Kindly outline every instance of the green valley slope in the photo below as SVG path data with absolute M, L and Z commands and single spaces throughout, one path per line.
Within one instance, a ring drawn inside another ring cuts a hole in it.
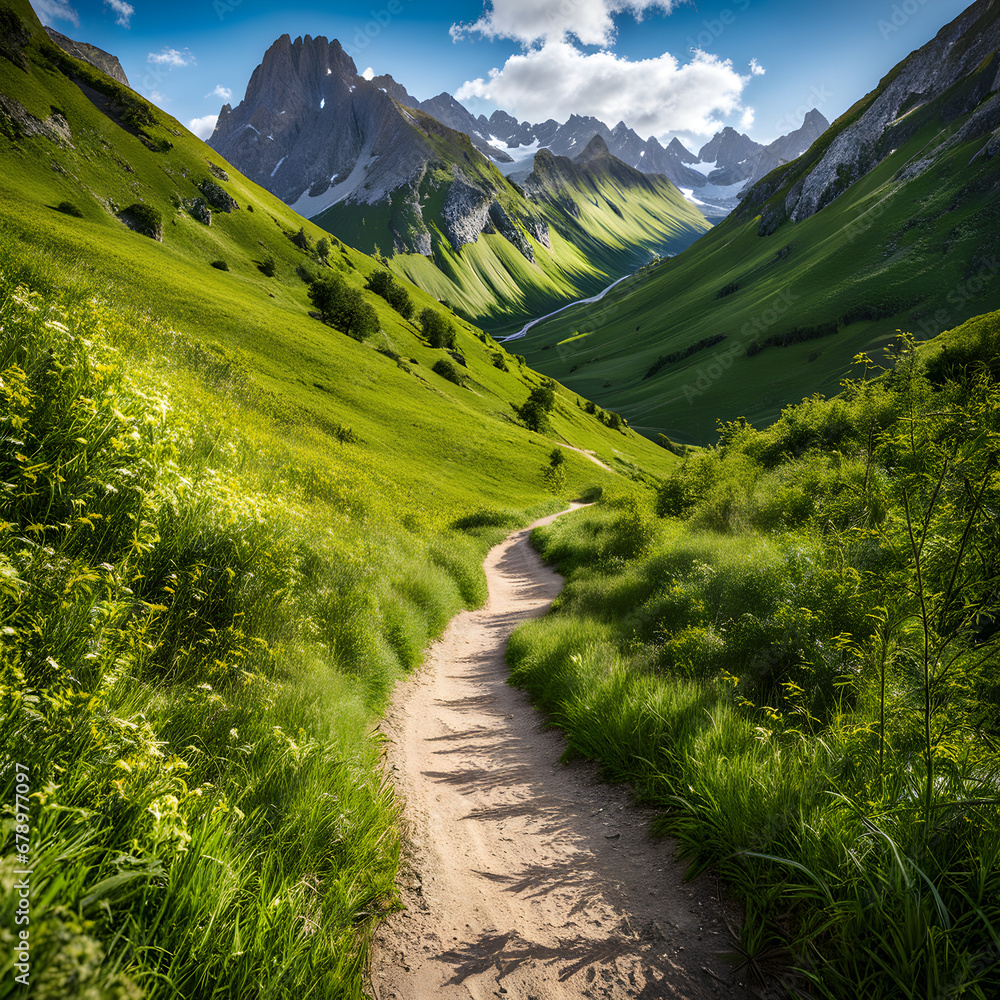
M 663 433 L 679 441 L 704 443 L 714 438 L 716 421 L 744 415 L 757 425 L 772 421 L 784 406 L 814 392 L 835 393 L 855 354 L 881 348 L 902 328 L 926 340 L 974 315 L 1000 307 L 1000 261 L 995 250 L 1000 211 L 995 135 L 1000 122 L 997 0 L 982 0 L 891 72 L 874 91 L 843 115 L 802 157 L 762 178 L 734 214 L 679 257 L 649 267 L 611 292 L 598 308 L 573 309 L 533 328 L 525 339 L 508 344 L 555 378 L 625 415 L 648 436 Z M 935 66 L 953 83 L 935 90 Z
M 458 349 L 467 361 L 468 388 L 457 386 L 429 370 L 443 352 L 429 348 L 414 324 L 404 320 L 380 297 L 364 293 L 378 313 L 383 330 L 371 344 L 361 344 L 310 318 L 306 278 L 322 270 L 313 255 L 290 240 L 302 227 L 311 244 L 326 234 L 245 178 L 169 116 L 89 66 L 69 58 L 46 38 L 25 3 L 9 6 L 34 33 L 14 60 L 0 58 L 0 94 L 6 95 L 0 115 L 0 219 L 4 228 L 40 266 L 101 288 L 107 297 L 172 325 L 180 337 L 208 343 L 222 361 L 248 365 L 254 382 L 282 418 L 315 426 L 349 425 L 364 446 L 339 451 L 347 466 L 362 467 L 382 484 L 387 500 L 436 512 L 498 494 L 515 506 L 532 504 L 543 491 L 539 462 L 525 458 L 544 441 L 512 420 L 511 404 L 521 404 L 540 378 L 508 357 L 503 370 L 494 361 L 503 351 L 472 327 L 457 321 Z M 636 435 L 611 432 L 562 393 L 554 425 L 558 438 L 598 453 L 611 465 L 616 457 L 662 469 L 665 454 Z M 336 244 L 330 256 L 332 269 L 358 288 L 379 264 L 348 246 Z M 118 214 L 136 202 L 146 203 L 162 215 L 162 243 L 141 235 L 119 221 Z M 207 190 L 222 203 L 228 195 L 240 208 L 212 212 L 209 226 L 195 217 Z M 439 303 L 410 287 L 417 310 Z M 589 475 L 600 471 L 583 459 L 570 459 Z M 77 208 L 79 218 L 57 209 L 64 201 Z M 262 273 L 269 259 L 275 263 L 275 278 Z
M 391 268 L 499 336 L 517 331 L 529 320 L 577 298 L 590 296 L 656 257 L 680 253 L 710 227 L 702 215 L 667 178 L 640 173 L 610 155 L 602 139 L 598 136 L 577 158 L 557 157 L 544 150 L 537 155 L 534 170 L 520 190 L 505 180 L 512 205 L 506 207 L 511 218 L 538 216 L 544 224 L 522 232 L 532 252 L 526 256 L 499 233 L 483 233 L 478 239 L 457 249 L 437 231 L 432 255 L 396 254 L 390 261 Z M 343 218 L 352 208 L 339 206 L 314 220 L 342 233 Z M 483 159 L 484 166 L 499 177 L 499 171 Z M 360 237 L 356 228 L 348 231 Z
M 555 386 L 551 418 L 536 434 L 514 412 L 544 380 L 483 333 L 453 317 L 455 348 L 432 348 L 419 328 L 363 286 L 379 264 L 339 242 L 323 260 L 320 230 L 238 173 L 174 119 L 50 42 L 26 0 L 0 0 L 0 759 L 0 795 L 29 823 L 32 891 L 29 926 L 0 925 L 5 995 L 19 962 L 30 967 L 30 995 L 172 998 L 209 996 L 361 1000 L 372 929 L 394 904 L 401 835 L 375 722 L 395 682 L 412 670 L 454 613 L 486 599 L 482 560 L 488 547 L 538 512 L 558 510 L 569 496 L 660 479 L 672 469 L 672 455 Z M 306 278 L 336 275 L 377 314 L 380 329 L 362 343 L 311 316 Z M 0 911 L 15 911 L 15 825 L 4 823 Z M 416 311 L 440 305 L 408 285 Z M 614 473 L 568 447 L 595 453 Z

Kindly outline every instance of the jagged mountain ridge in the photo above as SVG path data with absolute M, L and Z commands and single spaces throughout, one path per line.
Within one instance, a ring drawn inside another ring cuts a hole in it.
M 641 172 L 666 176 L 679 188 L 691 192 L 711 217 L 725 216 L 735 206 L 740 192 L 775 167 L 801 155 L 830 124 L 816 108 L 809 112 L 800 128 L 777 139 L 766 147 L 729 127 L 718 133 L 694 155 L 675 137 L 665 148 L 654 136 L 644 140 L 621 120 L 612 130 L 595 117 L 572 115 L 564 124 L 551 119 L 537 125 L 519 121 L 504 111 L 476 118 L 449 95 L 443 94 L 431 100 L 412 104 L 469 135 L 480 150 L 502 165 L 502 169 L 520 181 L 530 168 L 532 156 L 543 147 L 558 156 L 573 156 L 596 136 L 601 136 L 612 155 Z

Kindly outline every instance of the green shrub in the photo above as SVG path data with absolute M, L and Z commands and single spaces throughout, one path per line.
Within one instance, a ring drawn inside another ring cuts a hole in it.
M 309 297 L 319 311 L 321 320 L 335 327 L 352 338 L 360 341 L 377 333 L 379 326 L 377 314 L 358 289 L 351 286 L 337 274 L 326 274 L 313 281 L 309 288 Z
M 551 379 L 546 379 L 539 385 L 533 388 L 526 402 L 518 406 L 512 405 L 516 413 L 529 429 L 539 432 L 548 424 L 548 416 L 555 405 L 555 384 Z
M 563 449 L 556 447 L 550 453 L 548 466 L 543 467 L 543 476 L 547 489 L 554 493 L 560 493 L 565 486 L 566 476 L 564 465 L 566 460 Z
M 410 319 L 415 311 L 408 293 L 396 282 L 395 277 L 387 270 L 375 270 L 367 279 L 366 288 L 383 298 L 405 319 Z M 429 335 L 425 326 L 425 336 Z M 438 343 L 431 346 L 443 346 Z
M 453 349 L 456 344 L 456 337 L 453 325 L 449 319 L 443 314 L 430 308 L 426 308 L 420 313 L 419 321 L 424 335 L 432 348 L 446 348 Z
M 224 259 L 219 259 L 211 262 L 211 266 L 219 270 L 226 271 L 230 270 L 228 263 Z
M 70 216 L 78 218 L 83 217 L 83 213 L 74 203 L 67 201 L 61 201 L 57 207 L 57 211 Z
M 615 511 L 618 515 L 609 523 L 602 550 L 602 557 L 606 559 L 634 559 L 647 552 L 657 537 L 656 525 L 644 499 L 635 494 L 621 494 L 602 497 L 601 506 L 607 510 Z
M 258 264 L 258 268 L 262 274 L 268 277 L 274 277 L 276 270 L 276 263 L 274 257 L 269 255 L 265 257 L 263 261 Z
M 464 385 L 465 379 L 460 370 L 449 360 L 444 358 L 439 358 L 432 367 L 432 371 L 444 378 L 458 385 Z

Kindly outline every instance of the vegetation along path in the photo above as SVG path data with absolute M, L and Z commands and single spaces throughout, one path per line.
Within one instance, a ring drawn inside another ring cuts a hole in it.
M 377 1000 L 421 1000 L 509 995 L 519 1000 L 593 997 L 674 998 L 743 997 L 743 991 L 727 975 L 722 956 L 730 947 L 726 916 L 708 879 L 682 885 L 683 866 L 673 859 L 673 843 L 649 837 L 647 812 L 631 804 L 626 789 L 601 783 L 591 764 L 560 762 L 565 740 L 532 709 L 526 695 L 506 685 L 505 648 L 510 631 L 528 618 L 542 615 L 562 588 L 562 577 L 543 564 L 529 544 L 530 529 L 553 520 L 549 517 L 515 533 L 488 554 L 485 565 L 490 591 L 486 607 L 456 617 L 416 678 L 399 689 L 387 718 L 388 758 L 405 809 L 410 847 L 401 875 L 404 910 L 388 918 L 377 936 L 370 985 Z

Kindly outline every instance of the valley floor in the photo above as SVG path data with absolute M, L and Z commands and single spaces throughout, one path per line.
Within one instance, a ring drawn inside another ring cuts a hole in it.
M 546 611 L 562 587 L 562 577 L 544 565 L 529 545 L 530 527 L 491 550 L 484 565 L 490 587 L 487 606 L 456 617 L 416 678 L 399 688 L 383 729 L 388 737 L 388 763 L 404 803 L 411 849 L 401 877 L 404 911 L 389 918 L 380 928 L 372 964 L 371 987 L 376 1000 L 477 1000 L 506 993 L 521 1000 L 682 996 L 691 1000 L 743 996 L 720 956 L 733 948 L 726 922 L 732 923 L 708 877 L 682 885 L 684 866 L 674 860 L 675 844 L 648 835 L 650 814 L 632 805 L 624 788 L 600 783 L 592 763 L 561 764 L 566 739 L 533 710 L 526 695 L 506 685 L 505 649 L 510 632 L 519 624 Z

